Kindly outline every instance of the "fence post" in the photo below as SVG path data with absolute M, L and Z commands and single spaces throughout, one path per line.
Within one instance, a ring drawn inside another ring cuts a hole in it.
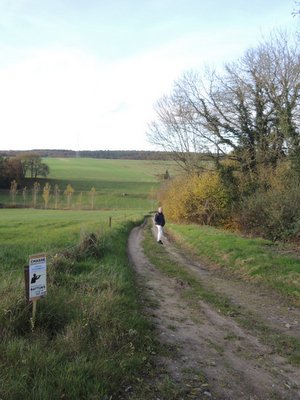
M 29 266 L 27 265 L 25 266 L 24 267 L 25 285 L 26 301 L 29 305 L 31 302 L 32 306 L 32 315 L 30 318 L 30 322 L 31 330 L 33 333 L 35 325 L 36 313 L 37 300 L 32 300 L 34 301 L 30 302 L 29 297 Z
M 29 303 L 29 267 L 27 264 L 25 267 L 24 265 L 24 269 L 25 285 L 25 290 L 26 298 L 26 302 Z
M 112 218 L 110 215 L 109 220 L 109 228 L 111 228 L 112 224 Z

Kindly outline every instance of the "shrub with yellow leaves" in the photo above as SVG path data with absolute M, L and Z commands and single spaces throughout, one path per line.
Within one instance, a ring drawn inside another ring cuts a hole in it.
M 230 213 L 231 197 L 229 192 L 222 183 L 220 178 L 217 172 L 206 172 L 200 175 L 185 175 L 178 178 L 174 179 L 167 184 L 161 192 L 159 200 L 164 206 L 164 211 L 168 219 L 175 222 L 190 222 L 208 225 L 216 225 L 224 222 Z

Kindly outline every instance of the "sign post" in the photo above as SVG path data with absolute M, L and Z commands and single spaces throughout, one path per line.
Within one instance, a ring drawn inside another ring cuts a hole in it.
M 46 263 L 46 253 L 41 253 L 29 256 L 29 262 L 28 273 L 24 275 L 27 276 L 27 282 L 25 283 L 26 291 L 28 287 L 28 295 L 26 296 L 29 302 L 32 302 L 32 316 L 30 320 L 32 332 L 34 330 L 36 314 L 37 300 L 43 297 L 47 294 L 47 287 L 46 276 L 47 272 Z

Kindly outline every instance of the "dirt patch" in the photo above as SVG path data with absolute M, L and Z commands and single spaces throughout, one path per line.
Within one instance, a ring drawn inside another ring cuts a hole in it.
M 207 303 L 200 301 L 196 310 L 192 308 L 182 299 L 181 290 L 185 289 L 177 279 L 170 279 L 155 268 L 144 255 L 141 244 L 143 237 L 143 226 L 133 229 L 129 238 L 128 249 L 130 259 L 137 273 L 139 285 L 156 306 L 148 307 L 147 313 L 154 321 L 160 343 L 168 349 L 173 349 L 169 356 L 157 357 L 157 366 L 163 367 L 169 377 L 179 385 L 186 388 L 186 399 L 258 400 L 277 399 L 295 400 L 300 399 L 300 370 L 289 364 L 285 358 L 273 354 L 272 349 L 260 342 L 259 338 L 239 326 L 234 319 L 224 316 Z M 165 246 L 171 257 L 181 264 L 197 273 L 202 283 L 213 286 L 215 291 L 219 291 L 230 297 L 232 301 L 244 308 L 249 306 L 252 313 L 256 312 L 266 323 L 298 336 L 299 332 L 298 326 L 299 310 L 286 308 L 280 304 L 274 304 L 265 293 L 254 293 L 245 294 L 246 288 L 241 282 L 232 281 L 220 276 L 215 272 L 210 271 L 200 264 L 179 253 L 168 240 L 164 240 Z M 262 311 L 263 306 L 267 311 Z M 293 326 L 288 328 L 286 324 Z

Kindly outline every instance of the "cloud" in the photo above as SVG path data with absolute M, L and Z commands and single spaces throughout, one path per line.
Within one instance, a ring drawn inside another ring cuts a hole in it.
M 149 118 L 153 117 L 152 106 L 156 99 L 171 87 L 173 81 L 185 66 L 186 62 L 176 55 L 175 48 L 162 48 L 152 52 L 109 63 L 87 53 L 71 48 L 64 48 L 52 50 L 39 50 L 32 56 L 21 62 L 0 70 L 0 105 L 2 112 L 0 128 L 6 138 L 2 143 L 10 148 L 35 148 L 39 147 L 72 148 L 78 145 L 82 148 L 109 146 L 133 148 L 147 146 L 145 139 L 145 131 Z
M 261 33 L 253 26 L 247 28 L 240 26 L 207 29 L 206 25 L 205 30 L 197 29 L 167 41 L 162 40 L 160 46 L 148 51 L 136 52 L 133 56 L 110 60 L 103 58 L 101 48 L 93 52 L 63 45 L 54 47 L 18 49 L 19 59 L 7 44 L 1 47 L 15 63 L 8 63 L 0 69 L 0 106 L 1 110 L 0 127 L 2 134 L 1 149 L 59 148 L 86 149 L 146 149 L 151 147 L 146 140 L 147 124 L 154 118 L 153 105 L 159 97 L 171 90 L 174 81 L 187 69 L 196 69 L 207 63 L 219 65 L 225 61 L 231 61 L 241 56 L 247 47 L 245 43 L 255 45 Z

